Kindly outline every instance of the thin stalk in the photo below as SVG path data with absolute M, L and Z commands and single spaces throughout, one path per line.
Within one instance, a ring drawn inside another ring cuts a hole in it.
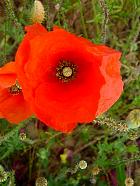
M 77 0 L 79 1 L 79 8 L 80 12 L 81 20 L 82 25 L 85 38 L 88 38 L 87 29 L 86 31 L 86 26 L 84 18 L 84 14 L 82 5 L 81 0 Z
M 94 20 L 96 13 L 96 7 L 95 3 L 96 5 L 96 0 L 92 0 L 92 4 L 93 14 L 93 20 Z M 97 24 L 95 24 L 96 31 L 96 35 L 99 35 L 100 31 L 99 25 Z
M 107 35 L 107 27 L 109 18 L 109 14 L 106 2 L 104 1 L 106 0 L 99 0 L 100 6 L 102 10 L 104 18 L 103 17 L 102 30 L 102 42 L 105 43 L 106 43 Z

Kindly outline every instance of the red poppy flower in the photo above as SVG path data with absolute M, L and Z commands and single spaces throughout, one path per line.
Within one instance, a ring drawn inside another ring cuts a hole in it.
M 87 123 L 93 121 L 95 117 L 106 111 L 119 97 L 123 89 L 123 85 L 120 74 L 120 63 L 119 61 L 121 54 L 117 51 L 102 45 L 96 45 L 85 39 L 77 36 L 57 27 L 54 28 L 53 31 L 47 32 L 45 28 L 39 24 L 35 24 L 26 28 L 27 33 L 18 49 L 16 56 L 16 62 L 18 74 L 18 79 L 22 86 L 24 95 L 25 97 L 31 104 L 37 117 L 47 125 L 57 130 L 65 132 L 69 132 L 79 123 Z
M 24 100 L 21 88 L 17 82 L 17 77 L 16 73 L 15 62 L 12 62 L 8 63 L 0 69 L 0 117 L 2 118 L 6 118 L 9 122 L 14 123 L 18 123 L 32 115 L 32 112 L 28 103 Z

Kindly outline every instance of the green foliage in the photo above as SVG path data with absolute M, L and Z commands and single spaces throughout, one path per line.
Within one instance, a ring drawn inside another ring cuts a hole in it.
M 125 166 L 123 165 L 119 165 L 116 169 L 117 175 L 118 185 L 123 186 L 125 186 L 124 182 L 125 182 L 126 175 L 125 174 Z
M 140 109 L 140 57 L 139 52 L 140 48 L 139 41 L 140 28 L 139 24 L 140 12 L 140 0 L 91 0 L 87 1 L 79 0 L 57 0 L 51 1 L 42 0 L 45 9 L 46 15 L 43 23 L 49 31 L 53 25 L 58 25 L 80 36 L 86 37 L 95 43 L 99 43 L 106 42 L 106 44 L 122 51 L 122 66 L 121 70 L 124 82 L 124 91 L 121 97 L 107 113 L 104 117 L 99 119 L 93 124 L 85 125 L 81 125 L 72 133 L 67 135 L 59 133 L 47 128 L 40 122 L 33 118 L 22 123 L 17 126 L 11 126 L 5 119 L 0 119 L 0 163 L 8 174 L 7 180 L 0 183 L 1 186 L 28 185 L 34 185 L 35 181 L 37 177 L 44 176 L 48 181 L 48 186 L 88 186 L 93 185 L 90 180 L 93 178 L 92 169 L 96 166 L 101 169 L 98 175 L 94 176 L 97 186 L 107 186 L 112 184 L 112 176 L 119 186 L 124 186 L 125 179 L 128 173 L 127 168 L 138 171 L 139 167 L 138 161 L 140 160 L 139 146 L 140 128 L 133 131 L 119 131 L 121 120 L 126 124 L 126 118 L 131 110 L 136 109 Z M 31 12 L 34 0 L 20 0 L 22 1 L 5 0 L 0 3 L 0 64 L 1 66 L 9 61 L 14 60 L 16 50 L 24 35 L 24 26 L 31 23 Z M 79 161 L 83 159 L 87 162 L 88 166 L 86 170 L 81 170 L 78 166 Z M 23 127 L 28 138 L 20 140 L 20 131 Z M 139 134 L 134 140 L 130 139 L 130 133 Z M 104 119 L 108 116 L 117 120 Z M 58 10 L 54 6 L 58 4 L 60 6 Z M 62 155 L 65 159 L 65 162 L 61 159 Z M 113 169 L 115 176 L 111 175 Z M 135 172 L 131 175 L 134 176 Z

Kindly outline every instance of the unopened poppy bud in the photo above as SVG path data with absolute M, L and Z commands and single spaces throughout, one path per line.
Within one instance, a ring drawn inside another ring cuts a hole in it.
M 45 17 L 45 12 L 43 4 L 38 0 L 35 0 L 34 2 L 33 11 L 32 9 L 32 14 L 31 18 L 33 23 L 42 23 Z

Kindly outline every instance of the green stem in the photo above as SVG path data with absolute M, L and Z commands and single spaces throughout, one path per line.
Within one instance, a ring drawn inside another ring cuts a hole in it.
M 93 21 L 96 15 L 96 7 L 95 3 L 96 5 L 96 0 L 92 0 L 92 4 L 93 14 Z M 100 33 L 100 29 L 98 24 L 95 24 L 96 34 L 99 35 Z
M 77 0 L 79 1 L 79 7 L 80 11 L 81 21 L 82 25 L 85 38 L 88 38 L 88 36 L 85 23 L 84 16 L 83 9 L 82 5 L 81 0 Z

